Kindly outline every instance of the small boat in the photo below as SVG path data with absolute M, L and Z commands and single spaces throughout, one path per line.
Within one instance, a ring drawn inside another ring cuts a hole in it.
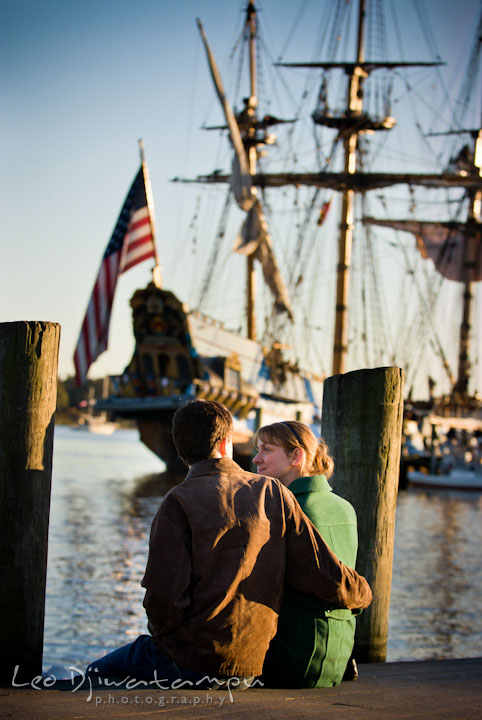
M 108 419 L 108 414 L 104 411 L 94 415 L 94 408 L 96 404 L 94 387 L 89 388 L 89 398 L 85 403 L 86 411 L 79 419 L 77 424 L 73 429 L 85 431 L 92 433 L 106 435 L 111 435 L 117 430 L 119 426 L 117 422 Z M 105 378 L 102 390 L 102 397 L 107 397 L 109 389 L 109 378 Z
M 78 424 L 73 427 L 77 430 L 82 430 L 97 434 L 108 435 L 113 434 L 118 427 L 118 423 L 106 420 L 103 416 L 86 416 L 80 418 Z
M 482 432 L 482 420 L 474 418 L 446 417 L 431 415 L 425 418 L 425 433 L 427 440 L 426 462 L 425 466 L 417 468 L 412 466 L 407 468 L 406 476 L 407 484 L 413 486 L 440 488 L 448 488 L 460 490 L 482 490 L 482 444 L 480 440 Z M 410 457 L 406 462 L 410 463 Z
M 444 488 L 462 490 L 471 490 L 482 491 L 482 471 L 462 468 L 452 468 L 448 473 L 438 474 L 426 473 L 419 470 L 408 471 L 407 476 L 408 484 L 417 487 Z

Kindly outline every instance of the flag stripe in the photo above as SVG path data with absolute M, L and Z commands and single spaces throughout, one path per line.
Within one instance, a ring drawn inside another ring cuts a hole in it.
M 91 298 L 87 311 L 86 318 L 85 330 L 87 350 L 87 358 L 90 365 L 95 357 L 97 348 L 97 328 L 95 320 L 95 301 L 94 294 Z
M 142 225 L 148 224 L 150 227 L 150 222 L 149 215 L 147 207 L 145 207 L 133 213 L 131 219 L 129 223 L 129 229 L 133 230 Z
M 112 235 L 105 251 L 89 302 L 74 355 L 77 383 L 80 384 L 85 381 L 89 367 L 107 347 L 110 320 L 118 275 L 144 260 L 155 256 L 154 244 L 147 205 L 143 172 L 141 168 L 131 186 L 122 208 Z
M 128 244 L 127 250 L 126 254 L 135 253 L 138 248 L 148 248 L 152 253 L 152 243 L 150 233 L 149 235 L 138 238 Z
M 74 361 L 76 372 L 76 377 L 82 377 L 86 374 L 87 370 L 87 365 L 85 357 L 85 349 L 84 345 L 79 343 L 74 356 Z
M 105 263 L 103 263 L 101 268 L 101 272 L 99 272 L 98 283 L 99 292 L 98 293 L 99 313 L 99 317 L 104 317 L 107 309 L 108 284 L 107 284 L 108 264 L 113 256 L 110 256 L 109 260 Z
M 153 254 L 150 250 L 148 253 L 138 257 L 125 267 L 124 272 L 143 261 L 153 257 Z
M 154 247 L 149 216 L 147 206 L 132 214 L 127 230 L 125 238 L 124 252 L 121 263 L 121 268 L 120 272 L 125 272 L 139 263 L 149 258 L 154 256 Z
M 101 289 L 101 285 L 104 268 L 104 263 L 99 272 L 98 281 L 95 285 L 92 298 L 93 298 L 93 303 L 95 318 L 95 333 L 97 336 L 98 329 L 102 327 Z
M 151 257 L 154 257 L 154 249 L 152 241 L 152 237 L 149 229 L 149 234 L 132 242 L 129 242 L 126 246 L 122 260 L 121 273 L 125 272 L 135 265 Z
M 135 244 L 139 239 L 144 240 L 146 239 L 152 242 L 151 232 L 149 223 L 144 221 L 142 225 L 137 227 L 135 230 L 126 234 L 127 247 L 130 248 L 131 244 Z
M 141 228 L 148 227 L 150 233 L 150 222 L 148 217 L 144 218 L 133 220 L 129 225 L 129 234 L 133 234 Z
M 130 251 L 126 253 L 123 262 L 123 267 L 122 272 L 124 272 L 130 267 L 148 258 L 153 256 L 152 247 L 148 246 L 146 248 L 146 243 L 142 243 L 142 244 L 134 248 Z
M 82 326 L 79 340 L 81 360 L 82 367 L 87 368 L 89 367 L 89 354 L 87 333 L 85 320 Z

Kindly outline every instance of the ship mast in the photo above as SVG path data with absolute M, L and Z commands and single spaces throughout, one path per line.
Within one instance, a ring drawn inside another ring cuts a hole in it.
M 254 0 L 249 0 L 247 9 L 246 22 L 249 33 L 249 59 L 250 81 L 250 96 L 247 101 L 246 112 L 252 124 L 248 129 L 248 136 L 254 136 L 255 131 L 254 124 L 256 120 L 256 110 L 258 102 L 257 94 L 256 51 L 256 13 Z M 256 340 L 255 302 L 255 278 L 254 253 L 247 255 L 246 298 L 247 328 L 247 336 L 249 339 Z M 256 175 L 257 154 L 256 145 L 250 142 L 247 148 L 249 172 L 251 176 Z M 256 187 L 251 190 L 256 193 Z
M 246 11 L 246 18 L 243 37 L 249 44 L 249 65 L 250 85 L 249 96 L 243 100 L 244 106 L 240 112 L 234 114 L 224 90 L 220 74 L 200 20 L 197 23 L 205 49 L 214 85 L 224 113 L 226 125 L 205 127 L 206 130 L 227 129 L 234 149 L 233 171 L 228 180 L 239 207 L 246 212 L 246 218 L 240 233 L 241 242 L 235 250 L 247 256 L 246 299 L 247 335 L 249 339 L 256 340 L 255 310 L 254 306 L 255 292 L 255 283 L 254 260 L 259 260 L 262 267 L 265 280 L 275 299 L 276 312 L 286 312 L 291 319 L 293 318 L 287 294 L 279 272 L 263 212 L 253 180 L 257 172 L 257 159 L 263 146 L 273 144 L 277 136 L 268 131 L 271 125 L 293 122 L 268 115 L 259 120 L 257 116 L 258 99 L 257 94 L 256 48 L 257 29 L 255 4 L 254 0 L 249 0 Z M 226 182 L 226 176 L 220 176 L 220 182 Z
M 474 294 L 477 262 L 480 249 L 480 225 L 482 218 L 482 189 L 468 189 L 469 207 L 466 231 L 464 235 L 463 258 L 463 279 L 464 285 L 462 318 L 459 337 L 458 378 L 454 388 L 455 398 L 464 401 L 469 397 L 468 388 L 470 376 L 470 338 L 473 320 L 474 304 Z M 482 12 L 480 13 L 476 39 L 469 63 L 468 72 L 468 81 L 464 89 L 465 95 L 462 107 L 466 107 L 466 101 L 473 85 L 479 63 L 482 46 Z M 471 134 L 474 144 L 471 174 L 482 176 L 482 112 L 481 115 L 481 124 L 478 130 L 472 130 Z
M 459 342 L 458 372 L 457 381 L 454 387 L 454 393 L 457 399 L 463 400 L 467 399 L 469 394 L 470 364 L 470 338 L 473 321 L 475 282 L 475 273 L 477 262 L 477 254 L 479 246 L 479 240 L 475 230 L 482 220 L 482 189 L 470 189 L 468 193 L 469 199 L 469 211 L 466 231 L 464 235 L 463 260 L 463 279 L 464 285 L 462 319 L 460 327 Z M 482 130 L 476 136 L 476 145 L 474 149 L 474 171 L 477 172 L 481 169 L 475 165 L 477 143 L 482 143 Z
M 353 235 L 353 219 L 355 194 L 353 189 L 346 188 L 342 193 L 342 205 L 338 254 L 336 303 L 332 371 L 333 375 L 344 373 L 346 369 L 346 362 L 348 347 L 347 335 L 348 329 L 348 307 L 350 271 Z M 367 74 L 360 65 L 364 62 L 364 33 L 366 6 L 366 0 L 360 0 L 358 21 L 357 62 L 349 76 L 348 95 L 347 101 L 348 115 L 353 116 L 361 116 L 363 104 L 362 86 Z M 343 139 L 344 151 L 344 173 L 351 175 L 356 173 L 356 157 L 359 133 L 357 129 L 351 129 Z

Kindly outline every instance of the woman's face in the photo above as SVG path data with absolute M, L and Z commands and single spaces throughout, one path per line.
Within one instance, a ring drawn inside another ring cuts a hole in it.
M 292 453 L 289 454 L 281 445 L 277 445 L 273 443 L 258 440 L 257 446 L 258 448 L 258 453 L 253 459 L 259 473 L 265 475 L 279 479 L 282 483 L 286 485 L 298 476 L 298 469 L 293 463 Z

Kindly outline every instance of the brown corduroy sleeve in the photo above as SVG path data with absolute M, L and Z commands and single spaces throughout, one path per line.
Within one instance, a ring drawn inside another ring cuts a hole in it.
M 331 607 L 353 609 L 362 609 L 368 607 L 372 600 L 372 593 L 367 581 L 353 569 L 343 564 L 328 546 L 319 532 L 304 513 L 294 497 L 287 489 L 283 487 L 285 511 L 287 515 L 286 562 L 285 583 L 302 592 L 316 595 Z

